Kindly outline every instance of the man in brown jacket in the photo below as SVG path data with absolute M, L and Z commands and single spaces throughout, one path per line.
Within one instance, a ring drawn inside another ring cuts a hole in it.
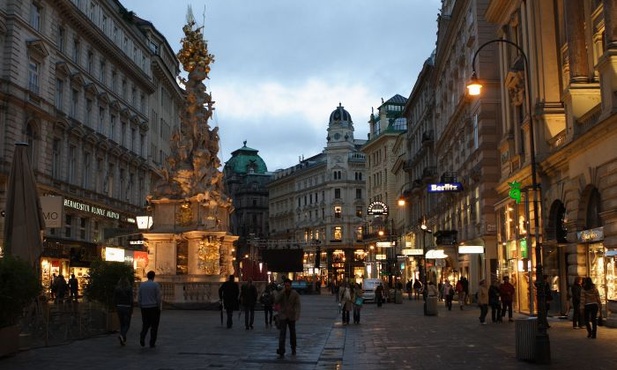
M 291 280 L 286 278 L 284 281 L 284 290 L 277 295 L 275 299 L 275 307 L 279 307 L 278 315 L 279 337 L 279 347 L 277 350 L 278 358 L 280 359 L 284 358 L 286 334 L 287 327 L 289 327 L 290 339 L 290 343 L 292 351 L 292 355 L 296 355 L 296 330 L 295 323 L 299 320 L 301 307 L 300 302 L 300 296 L 296 291 L 291 289 Z

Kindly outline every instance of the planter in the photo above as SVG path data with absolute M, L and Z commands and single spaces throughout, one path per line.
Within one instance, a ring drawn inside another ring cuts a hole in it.
M 0 357 L 10 356 L 18 352 L 19 346 L 19 340 L 20 328 L 17 326 L 10 326 L 6 327 L 0 328 Z

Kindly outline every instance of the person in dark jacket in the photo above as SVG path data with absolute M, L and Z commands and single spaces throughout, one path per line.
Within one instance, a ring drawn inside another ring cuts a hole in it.
M 239 288 L 238 284 L 234 280 L 234 276 L 230 274 L 228 281 L 224 282 L 219 289 L 219 299 L 223 302 L 223 306 L 226 312 L 227 316 L 227 328 L 232 328 L 233 324 L 233 311 L 238 310 L 239 308 Z
M 278 358 L 280 359 L 284 358 L 285 350 L 285 344 L 287 327 L 289 327 L 290 339 L 290 343 L 292 351 L 292 355 L 296 355 L 297 340 L 296 339 L 296 321 L 299 321 L 301 307 L 299 294 L 295 290 L 291 289 L 291 280 L 285 278 L 283 291 L 278 293 L 275 299 L 275 304 L 279 306 L 278 317 L 280 330 L 279 335 L 279 347 L 277 350 Z
M 74 274 L 71 274 L 68 284 L 70 296 L 70 300 L 76 302 L 78 299 L 78 281 Z
M 576 277 L 574 283 L 571 288 L 572 303 L 573 313 L 573 328 L 577 329 L 585 327 L 585 325 L 581 313 L 581 299 L 582 285 L 581 287 L 582 277 Z
M 126 336 L 130 326 L 133 309 L 133 288 L 127 277 L 123 277 L 119 280 L 114 292 L 114 300 L 120 324 L 120 330 L 119 341 L 123 347 L 126 343 Z
M 162 301 L 162 296 L 160 287 L 158 283 L 154 282 L 155 274 L 154 270 L 147 273 L 147 281 L 141 283 L 138 292 L 138 303 L 141 310 L 142 320 L 142 329 L 140 333 L 140 345 L 144 348 L 146 335 L 150 330 L 150 338 L 149 345 L 151 349 L 155 347 L 158 334 L 158 329 L 160 321 Z
M 597 335 L 597 316 L 599 311 L 601 316 L 601 312 L 602 304 L 599 292 L 597 288 L 590 277 L 587 277 L 583 279 L 581 295 L 581 301 L 580 303 L 588 335 L 587 336 L 588 338 L 595 339 Z
M 499 284 L 497 280 L 493 280 L 491 285 L 489 288 L 489 305 L 491 308 L 491 318 L 493 323 L 499 322 L 503 322 L 501 312 L 501 306 L 500 295 Z
M 257 303 L 258 294 L 257 290 L 251 278 L 249 278 L 246 284 L 242 286 L 240 295 L 241 303 L 244 309 L 245 317 L 245 326 L 246 330 L 253 329 L 255 309 L 256 301 Z
M 265 321 L 266 327 L 272 327 L 273 315 L 273 310 L 274 294 L 270 285 L 267 285 L 264 292 L 261 295 L 259 301 L 263 305 L 264 309 Z

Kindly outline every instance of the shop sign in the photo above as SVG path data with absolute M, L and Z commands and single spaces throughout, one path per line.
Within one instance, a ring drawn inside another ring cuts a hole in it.
M 63 197 L 59 196 L 45 196 L 41 197 L 40 196 L 41 206 L 45 222 L 45 227 L 52 228 L 58 228 L 62 227 L 63 218 L 62 211 L 63 201 Z
M 379 248 L 388 248 L 393 247 L 393 244 L 390 242 L 376 242 L 376 246 Z
M 420 249 L 405 248 L 401 250 L 401 253 L 406 256 L 419 255 L 423 255 L 423 251 L 424 250 Z
M 367 210 L 367 214 L 372 215 L 387 215 L 388 213 L 388 207 L 385 203 L 377 201 L 370 203 Z
M 461 254 L 480 254 L 484 253 L 484 246 L 478 245 L 462 245 L 458 247 L 458 253 Z
M 109 247 L 105 247 L 105 261 L 124 262 L 125 260 L 125 250 L 120 248 Z
M 520 242 L 520 244 L 521 258 L 528 258 L 528 250 L 527 239 L 521 239 Z
M 578 242 L 583 243 L 597 242 L 600 241 L 604 240 L 603 230 L 603 226 L 598 228 L 590 229 L 577 232 L 577 236 Z
M 375 259 L 378 260 L 386 260 L 387 258 L 385 254 L 376 254 Z
M 120 218 L 120 214 L 111 210 L 84 203 L 70 199 L 64 199 L 64 206 L 70 208 L 89 213 L 91 213 L 98 216 L 105 217 L 117 220 L 121 219 Z
M 460 192 L 464 189 L 463 188 L 462 184 L 459 182 L 456 182 L 452 183 L 443 183 L 429 184 L 428 187 L 428 192 L 431 193 L 435 193 L 456 192 Z

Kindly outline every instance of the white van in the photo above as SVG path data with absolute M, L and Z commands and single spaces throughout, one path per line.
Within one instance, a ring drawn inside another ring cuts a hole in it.
M 365 302 L 370 301 L 375 301 L 375 289 L 384 282 L 380 279 L 376 278 L 370 278 L 368 279 L 364 279 L 362 284 L 363 294 L 363 298 Z

